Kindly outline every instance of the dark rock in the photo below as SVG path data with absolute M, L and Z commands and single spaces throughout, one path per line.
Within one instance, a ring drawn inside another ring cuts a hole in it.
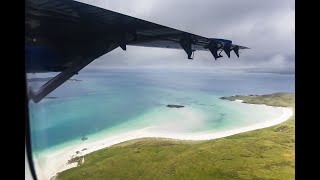
M 180 105 L 175 105 L 169 104 L 165 107 L 174 108 L 182 108 L 186 106 Z
M 87 137 L 82 137 L 81 140 L 84 141 L 88 139 Z
M 230 97 L 220 97 L 221 101 L 222 100 L 235 101 L 231 98 L 235 98 L 232 96 Z
M 44 97 L 47 99 L 57 99 L 59 97 Z
M 72 157 L 70 160 L 69 159 L 67 164 L 76 163 L 74 162 L 80 163 L 83 157 L 81 156 L 75 156 L 77 157 Z
M 286 125 L 282 126 L 281 126 L 275 129 L 276 132 L 281 132 L 286 130 L 287 128 L 288 130 L 288 126 Z
M 84 149 L 81 150 L 83 151 L 88 150 L 86 149 L 88 148 L 84 148 Z

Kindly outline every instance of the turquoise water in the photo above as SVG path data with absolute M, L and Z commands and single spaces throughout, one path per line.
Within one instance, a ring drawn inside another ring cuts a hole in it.
M 160 70 L 83 70 L 75 78 L 81 81 L 69 81 L 50 94 L 48 98 L 37 104 L 30 102 L 29 106 L 32 144 L 33 152 L 41 152 L 80 142 L 81 137 L 86 136 L 90 139 L 148 127 L 155 127 L 156 131 L 169 132 L 186 132 L 191 133 L 220 131 L 248 125 L 278 116 L 280 112 L 268 112 L 262 107 L 220 100 L 219 97 L 240 94 L 263 94 L 277 92 L 294 92 L 294 75 L 265 74 L 227 73 L 202 71 Z M 180 104 L 186 107 L 181 109 L 167 108 L 166 104 Z M 33 82 L 28 85 L 38 88 L 43 82 Z M 37 75 L 34 77 L 43 77 L 49 75 Z

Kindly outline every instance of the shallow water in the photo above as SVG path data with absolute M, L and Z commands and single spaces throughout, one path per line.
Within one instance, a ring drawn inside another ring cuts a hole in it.
M 240 94 L 262 94 L 278 92 L 294 92 L 294 75 L 233 73 L 177 70 L 83 70 L 75 78 L 82 81 L 69 81 L 50 94 L 47 98 L 37 104 L 30 102 L 29 106 L 32 136 L 32 147 L 34 153 L 52 150 L 80 142 L 82 137 L 87 136 L 89 140 L 103 136 L 110 136 L 129 131 L 150 127 L 156 132 L 171 133 L 192 133 L 221 131 L 253 124 L 277 117 L 282 112 L 278 110 L 266 111 L 265 107 L 220 100 L 219 97 Z M 176 104 L 186 106 L 180 109 L 166 107 L 167 104 Z M 39 87 L 43 82 L 32 81 L 28 84 L 34 87 Z M 48 75 L 37 75 L 33 77 L 43 77 Z

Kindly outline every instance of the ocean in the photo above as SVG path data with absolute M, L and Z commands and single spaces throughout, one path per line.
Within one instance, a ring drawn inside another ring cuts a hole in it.
M 54 150 L 72 144 L 81 143 L 81 138 L 86 136 L 89 140 L 109 136 L 113 136 L 125 132 L 147 128 L 152 128 L 155 132 L 170 133 L 191 133 L 214 132 L 222 131 L 238 127 L 243 127 L 270 119 L 279 116 L 280 111 L 267 111 L 261 106 L 254 106 L 237 102 L 231 102 L 219 99 L 223 96 L 257 94 L 265 94 L 279 92 L 295 92 L 295 76 L 291 74 L 249 73 L 227 71 L 194 70 L 178 70 L 140 69 L 85 69 L 51 93 L 39 103 L 29 102 L 29 113 L 33 154 Z M 31 76 L 38 79 L 28 80 L 28 85 L 36 89 L 45 82 L 40 80 L 53 74 L 36 74 Z M 180 109 L 165 107 L 169 104 L 176 104 L 186 106 Z

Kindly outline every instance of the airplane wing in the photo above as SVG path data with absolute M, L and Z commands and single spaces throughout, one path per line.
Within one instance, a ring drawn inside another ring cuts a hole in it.
M 44 85 L 38 92 L 30 91 L 30 97 L 37 103 L 44 97 L 94 60 L 103 55 L 119 47 L 126 51 L 126 45 L 137 46 L 180 49 L 186 52 L 188 59 L 192 59 L 192 54 L 197 50 L 201 50 L 210 51 L 215 59 L 222 58 L 221 52 L 224 51 L 229 58 L 232 50 L 239 58 L 239 50 L 249 48 L 233 44 L 231 40 L 204 37 L 157 24 L 115 12 L 79 2 L 68 0 L 26 0 L 25 21 L 25 55 L 26 71 L 31 73 L 44 72 L 62 72 Z

